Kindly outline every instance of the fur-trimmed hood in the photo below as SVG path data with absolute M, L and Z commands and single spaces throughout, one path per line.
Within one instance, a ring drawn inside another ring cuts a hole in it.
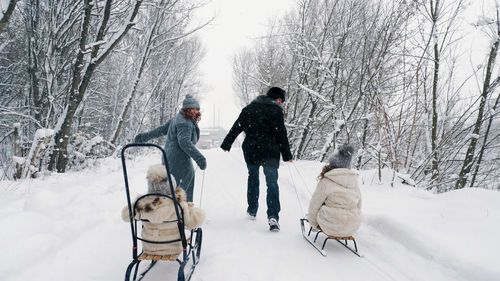
M 167 172 L 165 167 L 161 164 L 157 164 L 155 165 L 151 165 L 148 170 L 147 173 L 146 177 L 149 182 L 151 182 L 158 183 L 167 179 Z
M 273 99 L 266 95 L 259 95 L 254 100 L 253 99 L 251 103 L 256 103 L 267 104 L 276 106 L 282 110 L 283 110 L 281 106 Z
M 134 218 L 137 220 L 143 219 L 155 224 L 160 224 L 165 221 L 169 221 L 177 219 L 174 206 L 173 200 L 163 196 L 157 196 L 153 195 L 144 197 L 135 203 L 139 196 L 133 201 L 132 206 L 136 203 L 136 208 L 134 214 Z M 194 206 L 191 202 L 187 203 L 187 197 L 186 192 L 181 188 L 179 187 L 175 189 L 175 197 L 184 214 L 185 225 L 189 228 L 195 228 L 201 225 L 205 217 L 205 213 L 202 209 L 196 208 Z M 122 214 L 122 219 L 125 221 L 129 221 L 128 207 L 124 207 Z
M 146 219 L 153 223 L 159 224 L 163 222 L 167 216 L 170 217 L 175 210 L 173 207 L 173 203 L 172 199 L 166 197 L 160 196 L 146 196 L 140 200 L 136 203 L 135 216 L 136 219 Z M 177 201 L 181 206 L 185 205 L 186 201 L 186 192 L 181 188 L 175 188 L 175 197 Z
M 345 168 L 336 168 L 338 169 L 333 169 L 329 171 L 324 174 L 324 178 L 325 178 L 337 184 L 346 188 L 352 189 L 358 187 L 359 185 L 358 181 L 359 175 L 356 171 Z
M 160 164 L 156 164 L 149 167 L 146 177 L 148 181 L 148 193 L 162 193 L 167 195 L 171 194 L 171 190 L 166 169 L 164 165 Z M 175 188 L 176 184 L 175 179 L 172 177 L 171 176 L 172 184 Z

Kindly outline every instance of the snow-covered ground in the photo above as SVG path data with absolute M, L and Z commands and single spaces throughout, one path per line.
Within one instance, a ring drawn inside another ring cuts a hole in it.
M 467 189 L 436 195 L 399 184 L 392 188 L 386 183 L 379 183 L 374 171 L 362 172 L 364 182 L 362 187 L 364 220 L 361 228 L 355 236 L 363 258 L 357 257 L 332 240 L 327 246 L 328 257 L 323 257 L 304 240 L 300 231 L 299 220 L 304 214 L 322 164 L 317 162 L 299 161 L 281 164 L 279 181 L 282 210 L 280 214 L 281 233 L 269 233 L 265 212 L 265 187 L 261 186 L 260 208 L 256 222 L 246 218 L 246 168 L 240 150 L 234 149 L 229 154 L 218 150 L 205 150 L 208 166 L 203 180 L 203 171 L 197 170 L 194 202 L 199 205 L 202 182 L 204 187 L 201 204 L 208 214 L 203 228 L 204 234 L 201 259 L 192 280 L 284 280 L 500 280 L 500 192 L 475 189 Z M 0 182 L 0 280 L 74 280 L 123 280 L 126 267 L 131 259 L 131 237 L 129 225 L 120 220 L 120 211 L 126 204 L 121 164 L 119 158 L 102 160 L 98 166 L 78 172 L 47 175 L 37 179 L 14 182 L 6 181 Z M 129 160 L 128 167 L 133 196 L 146 190 L 145 172 L 150 164 L 159 163 L 159 155 L 149 153 L 144 156 Z M 176 280 L 176 263 L 159 263 L 144 280 Z M 262 174 L 261 184 L 265 182 Z

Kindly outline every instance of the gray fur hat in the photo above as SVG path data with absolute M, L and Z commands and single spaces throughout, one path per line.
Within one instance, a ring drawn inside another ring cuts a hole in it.
M 196 108 L 199 109 L 200 107 L 199 102 L 191 95 L 187 94 L 184 99 L 182 109 Z
M 328 160 L 329 163 L 332 168 L 345 168 L 350 169 L 352 157 L 354 153 L 354 147 L 348 144 L 343 144 L 345 145 L 342 145 L 332 154 Z
M 149 167 L 146 177 L 148 181 L 148 193 L 161 193 L 169 195 L 171 194 L 171 192 L 166 169 L 162 164 L 157 164 Z M 172 183 L 175 190 L 176 187 L 175 180 L 172 176 Z

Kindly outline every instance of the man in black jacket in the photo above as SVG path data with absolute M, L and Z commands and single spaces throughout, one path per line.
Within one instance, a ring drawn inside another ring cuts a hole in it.
M 248 170 L 248 184 L 247 195 L 248 207 L 247 212 L 251 219 L 255 219 L 258 207 L 259 189 L 259 167 L 263 165 L 263 170 L 266 178 L 267 192 L 267 213 L 269 225 L 271 231 L 279 231 L 279 226 L 278 222 L 280 209 L 278 179 L 278 172 L 280 157 L 280 153 L 285 161 L 291 161 L 292 157 L 284 123 L 283 110 L 281 105 L 285 100 L 285 91 L 277 87 L 271 87 L 266 95 L 261 95 L 256 98 L 247 106 L 242 111 L 222 143 L 221 148 L 225 151 L 229 151 L 233 142 L 240 133 L 244 131 L 246 135 L 242 146 L 245 160 Z

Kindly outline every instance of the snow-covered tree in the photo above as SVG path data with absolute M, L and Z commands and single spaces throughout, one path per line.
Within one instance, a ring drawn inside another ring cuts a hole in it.
M 471 58 L 464 57 L 466 28 L 470 26 L 463 13 L 469 6 L 462 0 L 395 1 L 331 0 L 325 1 L 299 1 L 292 12 L 273 22 L 269 27 L 267 35 L 257 40 L 254 48 L 237 53 L 234 60 L 234 85 L 242 104 L 247 104 L 255 93 L 263 93 L 270 85 L 284 88 L 288 94 L 284 107 L 289 136 L 295 158 L 325 160 L 338 144 L 349 142 L 359 148 L 355 164 L 357 168 L 379 168 L 379 178 L 384 167 L 392 169 L 394 178 L 397 172 L 407 174 L 419 183 L 436 192 L 442 192 L 467 185 L 498 188 L 490 177 L 497 174 L 499 147 L 498 128 L 498 96 L 495 91 L 500 80 L 494 66 L 498 33 L 496 15 L 485 15 L 480 18 L 480 26 L 491 39 L 484 67 L 470 67 Z M 479 94 L 474 91 L 474 77 L 481 87 Z
M 49 144 L 44 147 L 47 151 L 36 165 L 37 169 L 45 167 L 63 173 L 69 165 L 78 165 L 87 158 L 102 157 L 110 154 L 122 143 L 130 140 L 141 127 L 158 125 L 174 113 L 181 98 L 187 93 L 196 94 L 200 85 L 196 70 L 203 54 L 201 44 L 194 34 L 207 23 L 192 24 L 193 12 L 204 3 L 194 0 L 159 0 L 95 1 L 77 0 L 43 1 L 26 0 L 18 2 L 17 6 L 0 36 L 0 140 L 3 166 L 15 157 L 26 158 L 39 129 L 51 129 L 56 133 L 49 137 Z
M 0 32 L 1 34 L 3 30 L 5 25 L 6 25 L 14 11 L 16 4 L 17 0 L 4 0 L 0 1 Z

